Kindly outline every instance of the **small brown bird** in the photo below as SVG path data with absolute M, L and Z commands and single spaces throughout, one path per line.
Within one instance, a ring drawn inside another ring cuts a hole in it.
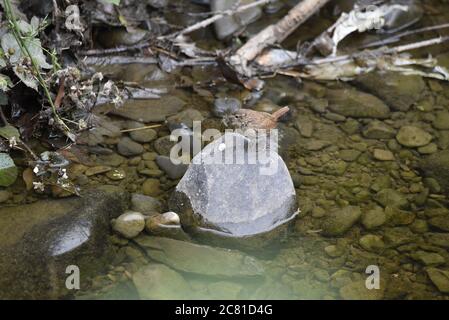
M 289 111 L 289 107 L 286 106 L 276 111 L 271 114 L 264 112 L 257 111 L 249 109 L 240 109 L 235 113 L 227 117 L 226 121 L 230 126 L 244 130 L 249 129 L 265 129 L 267 130 L 276 128 L 278 120 L 285 114 Z

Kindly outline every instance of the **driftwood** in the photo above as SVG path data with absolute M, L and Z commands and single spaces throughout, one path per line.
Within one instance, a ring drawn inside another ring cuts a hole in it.
M 287 15 L 275 24 L 267 27 L 252 38 L 235 53 L 229 60 L 230 64 L 235 68 L 238 73 L 245 75 L 249 77 L 252 76 L 252 72 L 248 65 L 255 58 L 266 48 L 277 43 L 281 43 L 285 39 L 312 15 L 331 0 L 303 0 L 290 10 Z
M 161 39 L 170 38 L 177 38 L 184 35 L 208 26 L 213 23 L 227 16 L 232 16 L 236 14 L 250 9 L 255 7 L 267 4 L 274 0 L 258 0 L 251 3 L 237 7 L 236 9 L 231 9 L 221 12 L 215 13 L 212 17 L 208 18 L 190 26 L 183 30 L 174 33 L 167 36 L 160 37 Z

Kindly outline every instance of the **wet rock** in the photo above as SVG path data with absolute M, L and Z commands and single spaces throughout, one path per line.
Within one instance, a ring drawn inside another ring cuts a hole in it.
M 344 249 L 335 245 L 325 246 L 324 250 L 328 256 L 332 257 L 333 258 L 339 257 L 343 255 L 344 253 Z
M 142 186 L 142 191 L 144 195 L 151 196 L 157 196 L 161 194 L 162 192 L 161 188 L 160 187 L 160 181 L 156 179 L 151 178 L 146 180 L 145 181 Z
M 247 25 L 252 22 L 256 20 L 261 16 L 262 12 L 260 7 L 255 7 L 231 16 L 225 17 L 216 21 L 214 25 L 217 38 L 221 40 L 228 37 L 242 29 Z M 239 1 L 235 0 L 211 0 L 211 10 L 215 12 L 221 12 L 232 8 Z M 248 4 L 254 1 L 252 0 L 245 0 L 238 3 L 241 5 Z
M 160 155 L 164 156 L 169 157 L 172 149 L 176 144 L 176 142 L 170 140 L 170 135 L 168 135 L 157 139 L 154 143 L 154 148 L 156 152 Z
M 53 299 L 70 296 L 74 292 L 66 288 L 66 268 L 70 265 L 77 265 L 82 272 L 80 288 L 86 287 L 91 277 L 103 271 L 113 258 L 113 250 L 112 245 L 108 240 L 110 232 L 110 220 L 121 214 L 127 208 L 129 195 L 113 187 L 87 191 L 83 197 L 54 200 L 43 200 L 33 204 L 14 207 L 0 208 L 0 298 L 5 299 Z
M 338 155 L 340 159 L 341 159 L 348 162 L 352 162 L 356 160 L 357 160 L 361 153 L 360 151 L 352 149 L 346 149 L 348 150 L 343 150 L 339 151 Z
M 383 122 L 376 120 L 372 121 L 371 120 L 367 126 L 363 128 L 362 133 L 365 138 L 372 139 L 391 139 L 395 137 L 396 135 L 396 130 Z
M 327 97 L 329 100 L 329 107 L 332 111 L 347 117 L 360 118 L 371 118 L 384 119 L 390 117 L 390 110 L 387 105 L 375 96 L 352 89 L 336 89 L 327 91 Z
M 387 206 L 385 209 L 385 214 L 386 214 L 389 225 L 397 226 L 398 225 L 408 225 L 412 223 L 415 219 L 415 215 L 413 212 L 405 211 L 401 210 L 396 207 L 391 207 Z
M 134 142 L 134 141 L 127 137 L 122 137 L 124 138 L 121 138 L 117 146 L 117 150 L 119 154 L 129 157 L 139 155 L 143 153 L 144 149 L 142 145 L 138 143 Z
M 176 213 L 172 212 L 168 212 L 158 215 L 154 215 L 148 218 L 147 217 L 145 228 L 147 232 L 153 236 L 164 237 L 177 240 L 186 241 L 190 241 L 190 237 L 186 234 L 180 225 L 180 221 L 179 217 Z
M 143 267 L 133 274 L 133 282 L 136 287 L 141 299 L 158 300 L 185 299 L 191 298 L 191 288 L 182 276 L 172 269 L 162 264 L 154 264 L 154 263 Z
M 200 121 L 204 120 L 204 118 L 202 114 L 197 110 L 189 108 L 189 109 L 184 110 L 173 116 L 168 117 L 167 120 L 168 125 L 171 127 L 175 125 L 184 124 L 188 127 L 191 128 L 193 127 L 193 122 L 196 121 Z
M 256 258 L 246 255 L 239 251 L 212 247 L 203 245 L 199 245 L 187 242 L 164 238 L 145 236 L 141 236 L 135 239 L 136 243 L 146 250 L 147 254 L 150 258 L 167 265 L 175 269 L 180 271 L 210 276 L 231 277 L 252 277 L 261 276 L 264 271 L 264 267 Z
M 141 213 L 132 211 L 127 211 L 116 219 L 112 221 L 112 228 L 121 235 L 126 238 L 131 239 L 135 237 L 140 234 L 143 230 L 145 226 L 145 218 Z
M 393 247 L 395 247 L 413 242 L 416 240 L 416 236 L 412 233 L 408 227 L 395 227 L 393 228 L 387 228 L 384 232 L 384 239 L 387 245 L 389 245 Z
M 384 249 L 385 245 L 380 236 L 374 235 L 368 234 L 370 235 L 366 235 L 361 238 L 360 237 L 359 243 L 362 248 L 368 251 L 377 252 L 379 252 Z
M 425 235 L 426 239 L 430 244 L 449 249 L 449 233 L 426 233 Z
M 160 98 L 161 99 L 147 100 L 129 100 L 124 103 L 124 105 L 119 108 L 112 107 L 110 113 L 116 115 L 129 119 L 145 123 L 165 121 L 167 116 L 173 115 L 180 111 L 186 103 L 179 98 L 173 95 L 168 95 Z
M 5 202 L 9 200 L 12 196 L 12 195 L 13 194 L 8 191 L 4 190 L 0 190 L 0 204 Z
M 408 201 L 405 196 L 401 193 L 393 189 L 384 189 L 380 191 L 374 196 L 374 200 L 380 204 L 384 207 L 390 206 L 391 207 L 403 208 L 407 208 L 409 204 Z
M 345 300 L 381 300 L 384 295 L 384 287 L 381 282 L 380 289 L 374 289 L 370 290 L 366 287 L 365 280 L 358 280 L 360 281 L 355 281 L 348 284 L 344 286 L 340 289 L 340 293 L 341 297 Z
M 433 227 L 446 232 L 449 232 L 449 216 L 436 216 L 438 217 L 434 217 L 428 220 L 429 225 L 430 225 Z
M 449 192 L 449 150 L 445 150 L 435 153 L 428 157 L 420 161 L 419 166 L 426 176 L 426 177 L 435 179 L 443 189 L 447 192 Z
M 321 150 L 330 145 L 331 145 L 331 142 L 328 141 L 318 140 L 313 139 L 313 140 L 308 141 L 304 146 L 305 149 L 309 151 L 317 151 Z
M 411 230 L 415 233 L 426 233 L 428 230 L 428 225 L 426 221 L 422 219 L 417 219 L 409 226 Z
M 168 212 L 158 215 L 154 215 L 148 218 L 145 223 L 146 230 L 149 231 L 153 230 L 156 227 L 161 224 L 164 225 L 180 225 L 180 221 L 179 217 L 176 213 L 172 212 Z
M 378 149 L 374 149 L 373 153 L 373 157 L 377 160 L 384 161 L 391 161 L 395 160 L 395 156 L 394 155 L 391 151 L 387 150 Z
M 342 209 L 337 210 L 333 212 L 327 217 L 322 226 L 323 234 L 327 236 L 340 236 L 344 234 L 358 221 L 361 216 L 361 211 L 360 207 L 356 206 L 349 206 Z
M 129 133 L 132 140 L 133 140 L 139 143 L 148 143 L 156 139 L 157 137 L 157 133 L 154 129 L 150 128 L 148 129 L 144 129 L 140 130 L 132 131 Z M 144 123 L 135 122 L 131 124 L 133 125 L 128 126 L 130 130 L 131 129 L 135 129 L 145 127 Z
M 433 122 L 434 129 L 435 128 L 439 130 L 449 130 L 449 112 L 447 111 L 439 111 L 435 113 L 435 118 Z
M 445 293 L 449 293 L 449 271 L 439 269 L 435 268 L 428 268 L 426 271 L 429 277 L 433 284 L 437 287 L 440 292 Z
M 97 166 L 95 167 L 94 167 L 87 169 L 84 173 L 87 177 L 99 174 L 105 173 L 111 170 L 112 170 L 112 168 L 107 166 Z
M 214 116 L 221 118 L 227 115 L 233 114 L 237 112 L 237 111 L 241 109 L 241 104 L 240 100 L 235 98 L 226 97 L 224 98 L 217 98 L 214 102 L 212 112 Z
M 425 146 L 421 147 L 420 147 L 417 149 L 420 154 L 426 155 L 436 153 L 438 151 L 438 147 L 435 143 L 431 143 Z
M 440 254 L 430 252 L 422 251 L 421 250 L 410 254 L 410 257 L 415 260 L 425 265 L 426 266 L 435 266 L 440 265 L 445 263 L 445 259 Z
M 399 131 L 396 137 L 397 141 L 402 145 L 408 147 L 419 147 L 424 146 L 430 143 L 432 139 L 431 135 L 422 129 L 412 126 L 403 126 Z
M 360 124 L 357 120 L 353 119 L 348 119 L 345 123 L 341 125 L 341 129 L 346 133 L 349 135 L 352 135 L 358 132 L 360 128 Z
M 298 129 L 302 136 L 308 138 L 312 137 L 313 131 L 314 128 L 313 123 L 309 118 L 301 116 L 298 116 L 298 117 L 295 123 L 296 128 Z
M 227 133 L 204 148 L 201 153 L 194 157 L 190 166 L 178 185 L 169 203 L 170 210 L 179 213 L 183 227 L 194 229 L 204 227 L 200 230 L 205 232 L 210 229 L 211 234 L 237 238 L 253 236 L 276 229 L 296 216 L 296 196 L 294 186 L 285 164 L 278 154 L 273 151 L 266 155 L 270 162 L 270 168 L 260 163 L 250 164 L 247 160 L 242 164 L 231 163 L 217 163 L 216 159 L 225 155 L 236 155 L 236 146 L 252 143 L 240 134 L 232 133 Z M 241 149 L 245 159 L 254 154 L 251 147 Z
M 162 205 L 161 203 L 158 199 L 148 196 L 140 194 L 132 194 L 131 199 L 131 210 L 139 212 L 145 215 L 152 215 L 158 213 L 160 213 L 162 209 Z
M 183 163 L 179 164 L 174 164 L 169 157 L 163 156 L 157 156 L 156 158 L 156 162 L 159 167 L 166 173 L 169 178 L 175 180 L 181 178 L 185 173 L 187 171 L 188 165 Z
M 98 156 L 97 161 L 97 163 L 105 166 L 116 167 L 120 166 L 125 160 L 125 158 L 115 153 L 114 153 L 110 155 L 102 155 Z
M 366 211 L 362 214 L 361 221 L 362 225 L 368 230 L 374 229 L 384 225 L 387 219 L 384 211 L 381 207 L 377 207 L 370 210 Z
M 114 169 L 112 170 L 107 172 L 106 175 L 108 178 L 114 181 L 116 181 L 123 180 L 126 176 L 126 172 L 122 169 Z
M 416 103 L 421 98 L 426 87 L 426 85 L 422 78 L 423 77 L 413 75 L 407 76 L 397 72 L 384 72 L 386 73 L 371 72 L 357 77 L 355 81 L 359 86 L 383 100 L 394 110 L 401 111 L 408 111 L 412 105 Z

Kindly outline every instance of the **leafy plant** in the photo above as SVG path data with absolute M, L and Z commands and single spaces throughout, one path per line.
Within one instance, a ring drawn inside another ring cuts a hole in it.
M 18 175 L 18 171 L 12 159 L 8 154 L 4 153 L 0 153 L 0 186 L 6 187 L 11 185 L 12 184 L 16 181 Z
M 1 44 L 3 52 L 3 61 L 6 57 L 13 68 L 15 74 L 21 79 L 23 83 L 32 88 L 38 91 L 38 83 L 42 89 L 52 109 L 55 123 L 65 134 L 69 138 L 74 141 L 75 137 L 67 126 L 58 115 L 57 111 L 48 87 L 42 75 L 42 69 L 50 69 L 53 67 L 46 62 L 46 57 L 40 41 L 37 37 L 41 28 L 45 28 L 45 24 L 40 24 L 38 18 L 33 17 L 30 23 L 21 20 L 17 21 L 12 9 L 10 0 L 3 0 L 6 17 L 8 19 L 10 32 L 6 34 L 2 37 Z

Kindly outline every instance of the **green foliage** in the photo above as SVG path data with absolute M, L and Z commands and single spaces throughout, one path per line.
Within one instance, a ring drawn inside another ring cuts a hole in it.
M 8 154 L 4 153 L 0 153 L 0 186 L 5 187 L 12 185 L 16 180 L 18 175 L 18 171 L 12 159 Z
M 19 79 L 26 85 L 34 90 L 38 90 L 38 80 L 33 74 L 32 70 L 27 62 L 30 60 L 29 56 L 31 56 L 35 63 L 40 73 L 42 69 L 51 69 L 52 65 L 48 64 L 40 41 L 37 37 L 41 26 L 39 19 L 33 16 L 30 23 L 21 20 L 16 23 L 18 30 L 15 30 L 20 33 L 21 41 L 17 41 L 17 36 L 12 32 L 7 33 L 1 37 L 1 45 L 3 56 L 0 60 L 0 64 L 5 66 L 7 61 L 11 65 L 13 70 Z M 0 89 L 4 90 L 4 86 L 0 86 Z

